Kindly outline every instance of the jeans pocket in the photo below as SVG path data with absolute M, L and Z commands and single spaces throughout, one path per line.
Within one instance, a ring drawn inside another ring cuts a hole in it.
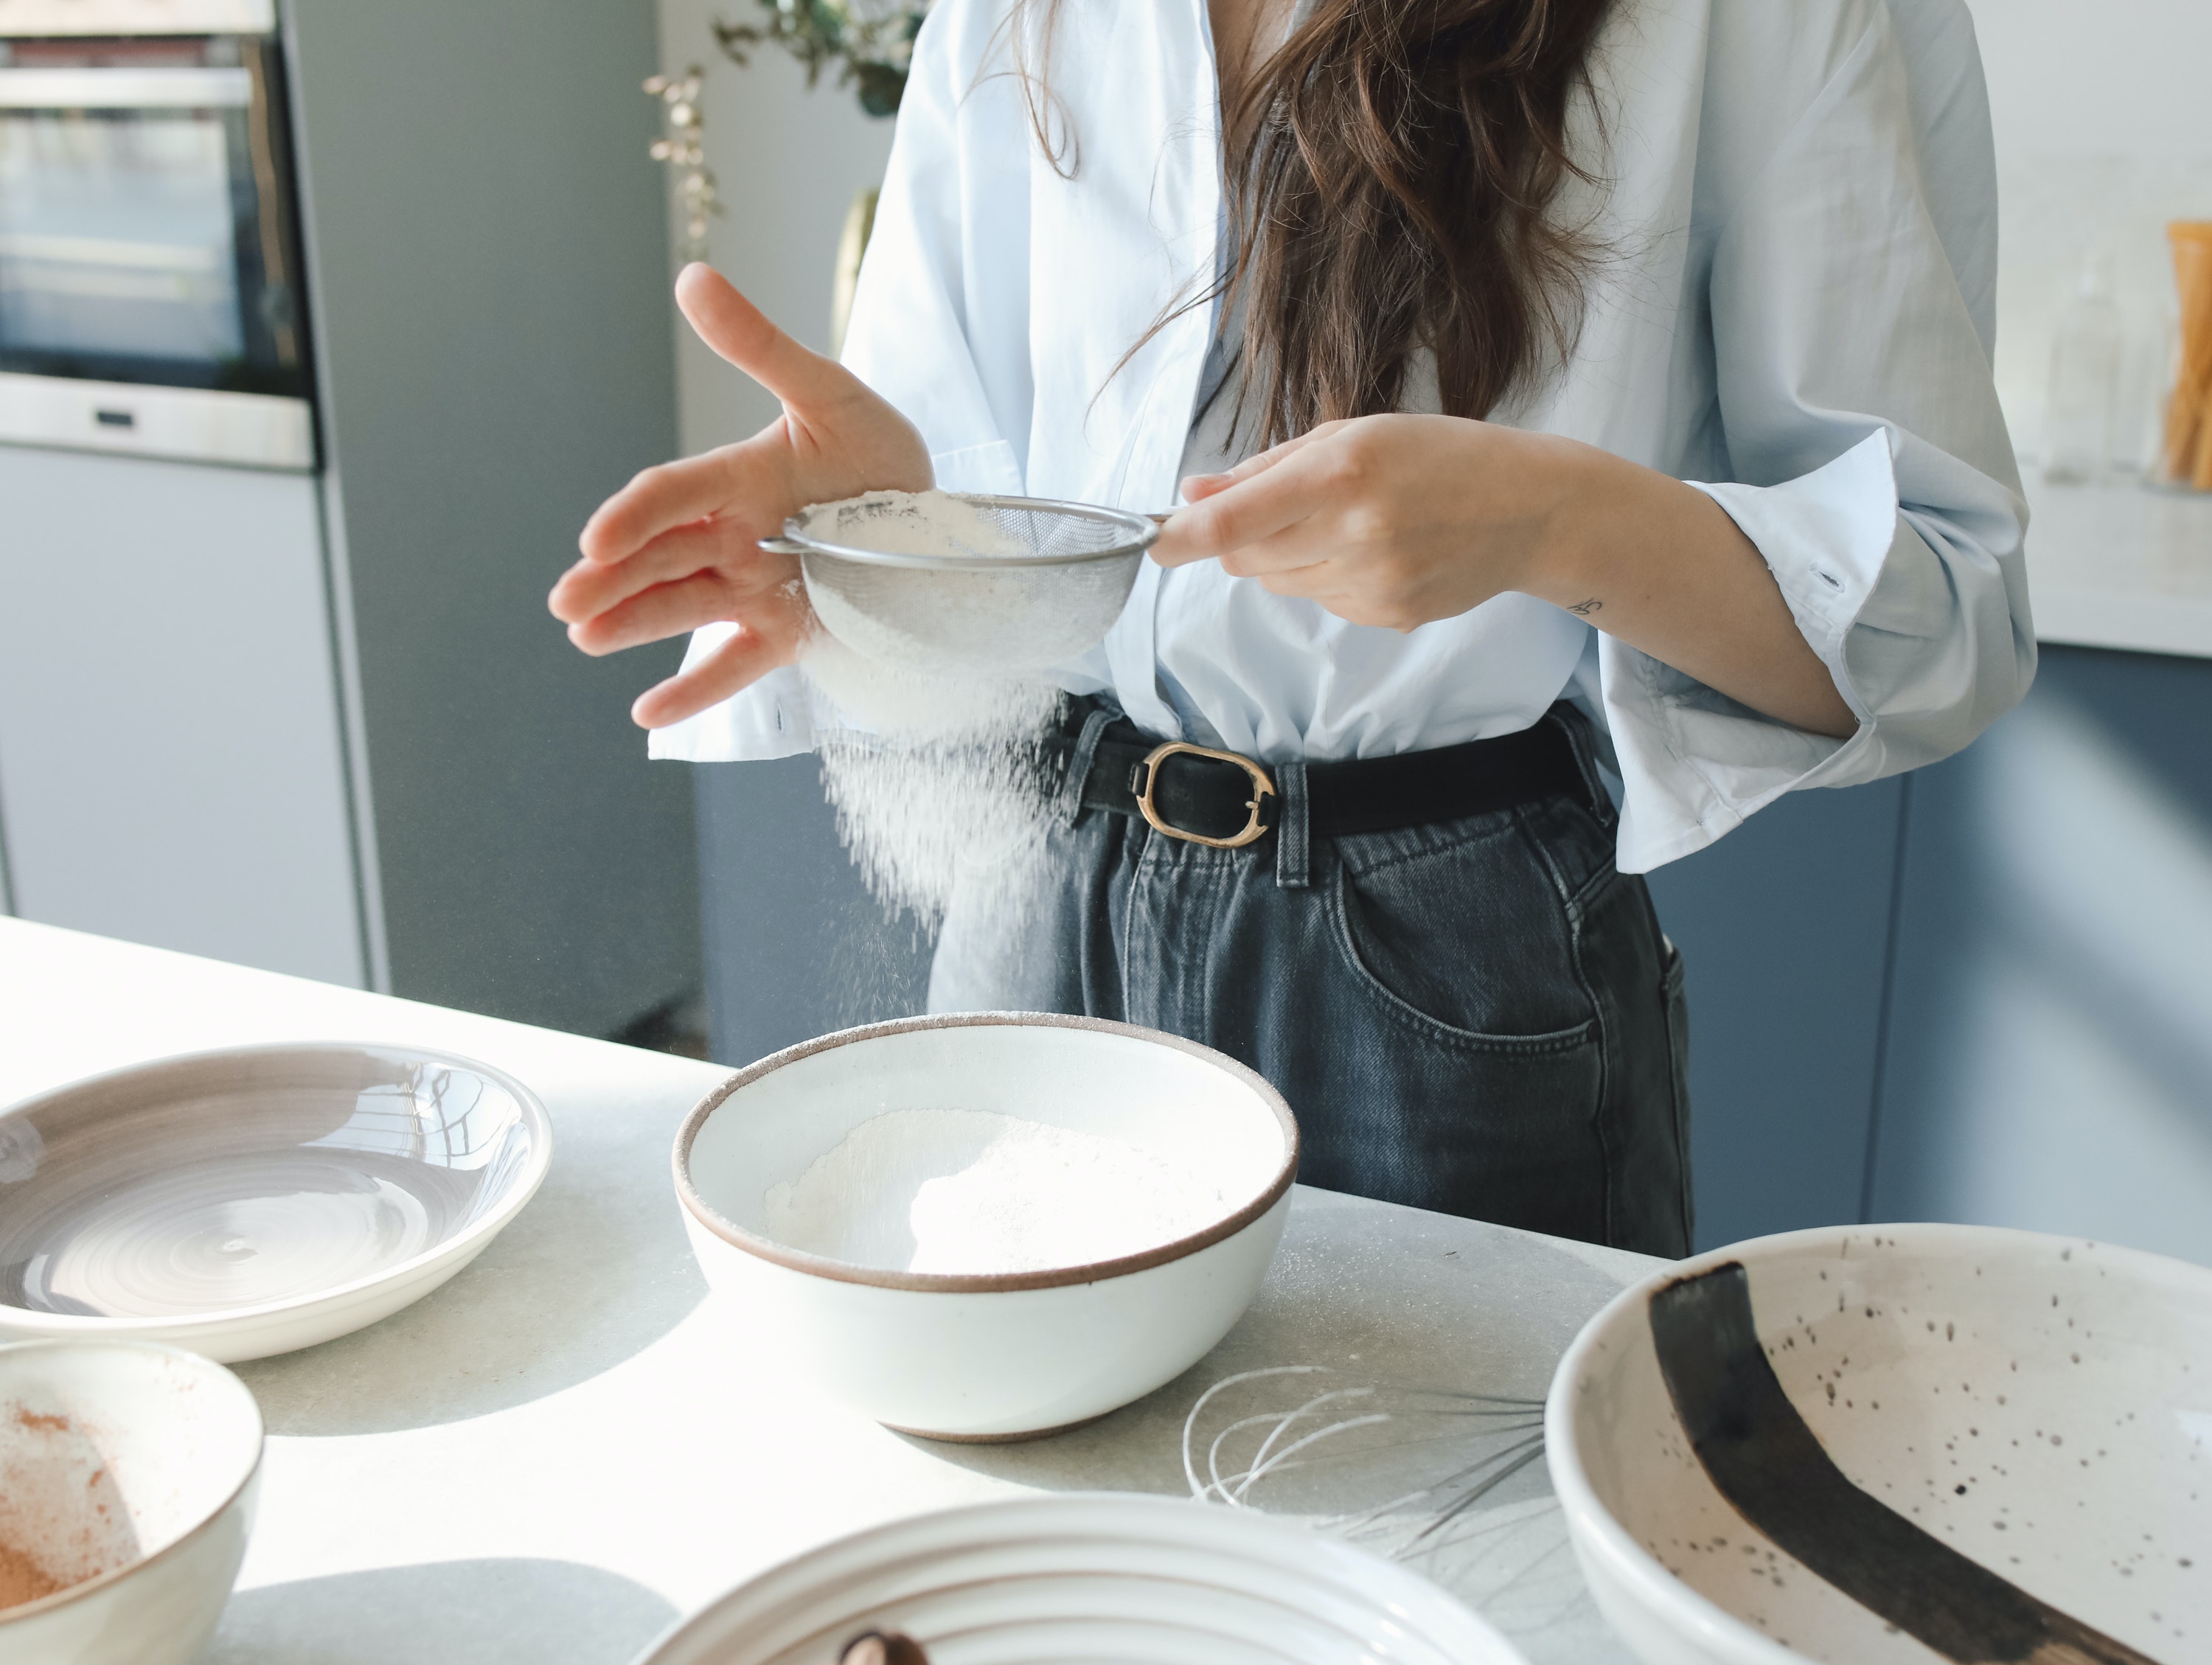
M 1554 1030 L 1515 1034 L 1468 1029 L 1414 1006 L 1365 966 L 1340 911 L 1334 974 L 1314 980 L 1310 1019 L 1283 1050 L 1298 1061 L 1292 1076 L 1311 1093 L 1293 1096 L 1305 1142 L 1300 1178 L 1313 1185 L 1557 1235 L 1606 1241 L 1608 1163 L 1601 1129 L 1607 1054 L 1597 1017 Z
M 1594 1035 L 1597 1014 L 1575 970 L 1573 928 L 1547 872 L 1507 826 L 1501 836 L 1419 849 L 1402 857 L 1358 866 L 1340 860 L 1329 890 L 1331 939 L 1352 981 L 1386 1015 L 1419 1033 L 1449 1044 L 1538 1053 L 1582 1045 Z
M 1513 817 L 1330 842 L 1320 850 L 1296 975 L 1285 979 L 1263 1057 L 1285 1085 L 1305 1139 L 1300 1177 L 1307 1183 L 1531 1230 L 1605 1242 L 1610 1170 L 1603 1121 L 1609 1063 L 1604 1022 L 1580 975 L 1576 927 L 1548 867 Z

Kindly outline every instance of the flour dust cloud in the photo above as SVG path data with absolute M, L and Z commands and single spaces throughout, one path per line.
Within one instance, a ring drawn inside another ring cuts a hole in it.
M 800 657 L 800 669 L 849 725 L 817 732 L 824 787 L 846 845 L 869 890 L 891 915 L 908 915 L 921 930 L 935 932 L 957 911 L 964 936 L 1016 944 L 1032 917 L 1038 894 L 1049 809 L 1043 787 L 1042 744 L 1056 725 L 1067 697 L 1054 684 L 1037 677 L 958 674 L 863 654 L 825 629 L 817 629 Z M 995 550 L 973 509 L 939 492 L 910 499 L 922 512 L 885 543 L 905 553 L 1012 553 Z

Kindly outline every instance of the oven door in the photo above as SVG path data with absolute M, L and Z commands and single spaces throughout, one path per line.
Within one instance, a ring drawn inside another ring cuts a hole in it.
M 0 71 L 0 441 L 80 447 L 278 468 L 311 469 L 316 462 L 309 374 L 278 59 L 273 38 L 199 40 L 12 41 Z

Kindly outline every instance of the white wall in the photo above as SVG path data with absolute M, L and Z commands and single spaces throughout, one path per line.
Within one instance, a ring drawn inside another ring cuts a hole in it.
M 894 124 L 863 115 L 850 89 L 837 88 L 828 76 L 811 92 L 798 64 L 779 48 L 761 49 L 744 68 L 723 57 L 710 31 L 713 18 L 743 21 L 757 9 L 747 0 L 658 0 L 663 68 L 678 72 L 696 63 L 708 70 L 702 104 L 708 156 L 726 209 L 708 234 L 711 261 L 783 327 L 817 350 L 826 349 L 834 259 L 847 209 L 855 191 L 880 182 Z M 702 346 L 671 307 L 677 333 L 680 437 L 686 453 L 706 449 L 749 434 L 775 416 L 777 406 L 763 392 Z
M 2053 329 L 2090 252 L 2111 251 L 2132 346 L 2130 386 L 2123 390 L 2122 445 L 2136 456 L 2153 434 L 2148 416 L 2163 370 L 2174 295 L 2163 227 L 2169 219 L 2212 217 L 2212 3 L 2191 0 L 1971 0 L 1990 85 L 1999 168 L 2002 239 L 1997 380 L 2019 448 L 2032 455 L 2039 443 Z

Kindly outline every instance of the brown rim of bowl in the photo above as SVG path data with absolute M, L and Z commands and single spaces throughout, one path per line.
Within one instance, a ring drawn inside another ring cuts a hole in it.
M 829 1279 L 901 1290 L 953 1293 L 975 1293 L 1041 1289 L 1095 1282 L 1164 1265 L 1227 1239 L 1262 1217 L 1284 1195 L 1295 1178 L 1300 1152 L 1299 1130 L 1285 1098 L 1264 1077 L 1221 1052 L 1167 1033 L 1109 1020 L 1058 1014 L 1022 1012 L 969 1012 L 907 1018 L 835 1032 L 772 1054 L 734 1073 L 699 1102 L 678 1129 L 672 1154 L 675 1188 L 680 1204 L 701 1225 L 732 1245 L 773 1264 Z M 866 1267 L 800 1251 L 739 1227 L 707 1204 L 690 1182 L 688 1170 L 692 1145 L 707 1120 L 735 1092 L 781 1067 L 835 1048 L 893 1035 L 930 1030 L 970 1027 L 1036 1027 L 1085 1030 L 1165 1046 L 1200 1060 L 1255 1090 L 1275 1115 L 1284 1134 L 1286 1152 L 1278 1174 L 1254 1200 L 1199 1232 L 1131 1255 L 1073 1267 L 1006 1273 L 926 1273 Z
M 202 1331 L 245 1321 L 274 1318 L 390 1283 L 503 1229 L 527 1206 L 550 1172 L 553 1139 L 551 1119 L 536 1092 L 507 1071 L 464 1054 L 398 1042 L 313 1039 L 245 1043 L 161 1055 L 95 1073 L 0 1105 L 0 1121 L 38 1110 L 67 1097 L 161 1069 L 240 1058 L 331 1053 L 386 1052 L 463 1067 L 497 1083 L 514 1099 L 532 1137 L 533 1151 L 522 1179 L 499 1207 L 440 1243 L 392 1267 L 311 1294 L 251 1306 L 198 1311 L 165 1318 L 57 1313 L 0 1300 L 0 1324 L 34 1332 L 11 1340 L 0 1334 L 0 1346 L 31 1341 L 140 1340 L 142 1332 L 157 1328 L 165 1340 L 145 1344 L 158 1346 L 184 1342 Z
M 0 1636 L 12 1622 L 50 1613 L 109 1588 L 157 1562 L 174 1557 L 214 1527 L 256 1479 L 265 1455 L 266 1425 L 257 1397 L 229 1368 L 181 1346 L 115 1336 L 89 1335 L 80 1337 L 43 1337 L 17 1341 L 0 1341 L 0 1353 L 21 1349 L 54 1350 L 95 1347 L 161 1352 L 230 1377 L 244 1395 L 253 1414 L 256 1437 L 253 1455 L 236 1485 L 195 1524 L 162 1548 L 33 1600 L 0 1609 Z

